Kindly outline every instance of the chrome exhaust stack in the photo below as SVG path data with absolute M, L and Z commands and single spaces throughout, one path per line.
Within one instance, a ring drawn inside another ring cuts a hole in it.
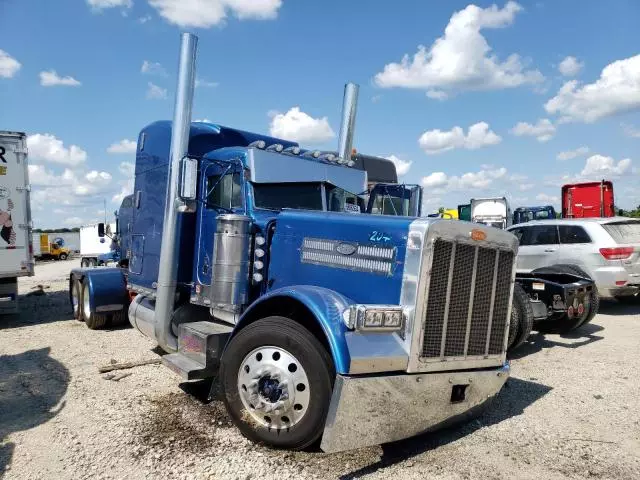
M 170 159 L 164 214 L 162 238 L 155 304 L 154 327 L 155 339 L 164 351 L 173 352 L 177 351 L 177 340 L 171 329 L 171 321 L 175 299 L 178 269 L 177 259 L 179 254 L 180 234 L 177 228 L 179 209 L 184 206 L 178 195 L 181 159 L 187 154 L 192 113 L 192 107 L 195 84 L 196 55 L 198 37 L 189 33 L 182 33 L 177 86 L 171 136 Z
M 350 165 L 349 166 L 353 165 L 351 157 L 352 156 L 353 140 L 359 88 L 358 84 L 350 83 L 346 83 L 344 92 L 341 125 L 339 137 L 338 156 L 338 163 Z

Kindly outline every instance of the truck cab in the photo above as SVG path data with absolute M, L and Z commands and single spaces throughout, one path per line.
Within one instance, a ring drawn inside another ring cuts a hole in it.
M 538 220 L 555 219 L 557 215 L 553 206 L 549 205 L 545 206 L 523 207 L 516 208 L 513 213 L 513 225 L 534 220 Z
M 478 225 L 409 216 L 364 214 L 363 194 L 369 185 L 367 170 L 357 167 L 352 145 L 358 86 L 346 84 L 338 151 L 307 150 L 294 142 L 211 123 L 189 121 L 194 83 L 195 37 L 184 33 L 174 120 L 153 122 L 138 135 L 127 268 L 75 269 L 70 274 L 70 292 L 76 292 L 77 315 L 95 327 L 126 316 L 132 325 L 166 352 L 161 361 L 184 381 L 218 378 L 228 413 L 241 432 L 251 440 L 279 448 L 302 449 L 321 439 L 321 449 L 332 452 L 402 439 L 482 411 L 507 379 L 506 345 L 517 241 L 512 234 Z M 420 205 L 416 198 L 401 192 L 389 205 L 404 213 Z M 393 193 L 380 187 L 383 200 Z M 376 204 L 377 190 L 368 202 Z
M 505 229 L 512 224 L 512 216 L 508 201 L 505 197 L 493 197 L 491 198 L 485 198 L 471 199 L 471 222 L 479 223 L 501 229 Z

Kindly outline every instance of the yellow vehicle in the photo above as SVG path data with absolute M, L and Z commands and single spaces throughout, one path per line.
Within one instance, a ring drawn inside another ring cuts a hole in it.
M 47 234 L 41 233 L 40 236 L 39 242 L 34 242 L 34 256 L 40 258 L 53 258 L 57 260 L 66 260 L 70 254 L 70 250 L 63 246 L 64 242 L 62 239 L 56 238 L 52 238 Z
M 455 209 L 446 209 L 442 212 L 441 217 L 441 218 L 446 219 L 458 219 L 458 212 L 457 208 Z

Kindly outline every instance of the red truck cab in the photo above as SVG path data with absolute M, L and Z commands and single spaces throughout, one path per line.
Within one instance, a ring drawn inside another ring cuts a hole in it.
M 564 185 L 562 188 L 562 218 L 582 218 L 605 217 L 615 217 L 613 185 L 611 181 L 603 180 L 599 182 L 590 182 Z

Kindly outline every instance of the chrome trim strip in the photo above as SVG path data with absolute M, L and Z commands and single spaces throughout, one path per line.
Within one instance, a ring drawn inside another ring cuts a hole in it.
M 485 349 L 485 356 L 487 356 L 489 348 L 493 315 L 495 302 L 495 298 L 497 283 L 497 277 L 499 261 L 500 254 L 500 250 L 496 250 L 495 258 L 494 263 L 494 270 L 492 288 L 491 298 L 490 303 L 489 316 L 487 329 L 487 333 Z
M 467 359 L 468 348 L 471 328 L 471 323 L 473 311 L 475 292 L 475 287 L 477 272 L 477 265 L 480 247 L 476 246 L 474 254 L 474 262 L 473 266 L 471 283 L 470 292 L 470 296 L 468 310 L 467 322 L 465 336 L 464 355 Z
M 455 261 L 455 257 L 457 246 L 457 242 L 452 243 L 451 255 L 449 265 L 449 269 L 447 281 L 447 285 L 445 307 L 443 317 L 443 321 L 441 338 L 440 357 L 443 361 L 444 356 L 447 332 L 449 310 L 450 306 L 451 291 Z
M 156 294 L 155 290 L 145 287 L 139 286 L 129 283 L 127 286 L 128 289 L 137 293 L 153 299 L 155 299 L 156 295 Z

